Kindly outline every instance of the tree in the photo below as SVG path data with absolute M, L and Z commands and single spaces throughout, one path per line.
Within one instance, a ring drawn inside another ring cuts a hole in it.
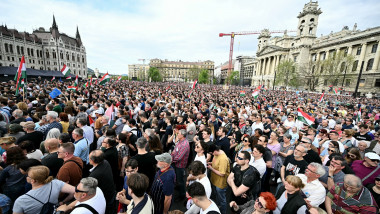
M 323 75 L 321 71 L 321 68 L 323 71 L 323 61 L 319 60 L 310 60 L 308 64 L 300 65 L 298 69 L 301 76 L 305 77 L 304 78 L 300 78 L 300 84 L 306 86 L 308 90 L 313 91 L 315 91 L 317 87 L 323 84 L 323 83 L 324 82 L 319 80 L 323 79 Z
M 129 80 L 128 76 L 122 76 L 121 80 Z
M 189 69 L 189 74 L 188 72 L 189 80 L 192 81 L 193 81 L 199 78 L 199 73 L 200 75 L 201 69 L 199 67 L 195 66 L 195 67 Z
M 282 84 L 286 86 L 286 87 L 290 86 L 294 87 L 298 87 L 300 85 L 299 76 L 296 70 L 296 66 L 294 61 L 289 60 L 285 60 L 285 61 L 280 62 L 277 68 L 275 83 L 275 85 L 279 85 Z
M 150 67 L 148 73 L 148 78 L 150 78 L 150 80 L 154 82 L 158 82 L 162 81 L 162 77 L 159 71 L 156 67 Z
M 199 74 L 198 78 L 198 82 L 204 84 L 210 83 L 209 82 L 209 71 L 205 69 L 202 69 Z
M 338 86 L 339 83 L 343 83 L 343 79 L 345 75 L 345 72 L 347 75 L 347 71 L 351 71 L 353 69 L 350 69 L 353 64 L 354 60 L 354 56 L 350 54 L 351 55 L 347 55 L 346 52 L 342 51 L 337 51 L 339 52 L 334 52 L 330 53 L 328 58 L 322 63 L 323 68 L 320 73 L 323 73 L 324 79 L 327 80 L 328 84 L 335 86 Z
M 230 83 L 232 85 L 237 85 L 239 83 L 240 75 L 239 71 L 233 71 L 233 69 L 227 78 L 227 83 Z

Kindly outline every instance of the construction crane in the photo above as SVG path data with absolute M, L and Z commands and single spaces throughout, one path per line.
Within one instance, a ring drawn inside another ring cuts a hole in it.
M 138 61 L 143 61 L 144 66 L 145 65 L 145 61 L 147 60 L 151 60 L 150 59 L 138 59 Z
M 233 48 L 234 44 L 234 37 L 237 35 L 246 35 L 261 34 L 264 30 L 262 31 L 243 31 L 239 32 L 223 33 L 219 33 L 219 37 L 229 36 L 231 37 L 230 46 L 229 58 L 228 71 L 227 76 L 229 76 L 232 69 Z M 280 33 L 293 32 L 297 32 L 295 31 L 280 30 L 278 31 L 271 31 L 269 32 L 270 34 L 275 33 Z

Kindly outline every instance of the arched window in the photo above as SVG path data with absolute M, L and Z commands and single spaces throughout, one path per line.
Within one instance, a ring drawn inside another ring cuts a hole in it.
M 49 52 L 47 50 L 45 54 L 46 58 L 49 58 Z
M 303 20 L 302 19 L 301 24 L 305 23 L 305 20 Z
M 310 22 L 314 22 L 314 18 L 312 18 L 311 17 Z
M 75 61 L 75 56 L 73 52 L 72 55 L 72 61 Z
M 372 58 L 368 60 L 367 65 L 366 71 L 372 70 L 374 59 L 375 58 Z
M 356 71 L 358 66 L 358 62 L 360 61 L 357 60 L 355 61 L 354 62 L 352 67 L 352 71 Z

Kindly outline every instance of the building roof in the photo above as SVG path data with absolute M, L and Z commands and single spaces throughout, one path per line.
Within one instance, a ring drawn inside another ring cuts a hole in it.
M 32 42 L 40 43 L 40 44 L 42 43 L 41 39 L 37 37 L 37 36 L 33 34 L 29 34 L 28 32 L 18 32 L 18 30 L 14 29 L 8 29 L 6 25 L 5 26 L 1 25 L 0 27 L 0 31 L 3 35 L 7 36 L 12 37 L 14 36 L 15 38 Z
M 48 76 L 53 77 L 51 76 L 60 77 L 64 77 L 64 75 L 59 71 L 54 71 L 38 70 L 30 68 L 26 68 L 26 72 L 27 76 L 39 76 L 43 77 Z M 0 66 L 0 75 L 5 75 L 12 76 L 16 75 L 18 68 L 19 67 L 12 67 L 4 66 Z M 76 76 L 71 74 L 68 76 L 74 77 Z

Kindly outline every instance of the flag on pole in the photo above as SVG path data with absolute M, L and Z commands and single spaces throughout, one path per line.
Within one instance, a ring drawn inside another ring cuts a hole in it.
M 83 87 L 88 88 L 89 86 L 89 81 L 87 79 L 87 81 L 83 86 Z
M 25 86 L 24 78 L 23 80 L 22 78 L 20 85 L 19 90 L 23 90 Z
M 55 80 L 55 76 L 53 76 L 53 79 L 52 77 L 51 81 Z
M 333 89 L 334 94 L 338 95 L 339 94 L 338 89 L 334 88 L 336 89 Z
M 357 122 L 361 121 L 361 117 L 362 113 L 361 112 L 361 108 L 360 108 L 357 114 Z
M 333 85 L 331 85 L 330 84 L 329 89 L 328 91 L 331 92 L 333 88 Z
M 21 81 L 23 81 L 26 77 L 26 70 L 25 59 L 23 55 L 20 63 L 20 64 L 18 68 L 18 71 L 16 75 L 15 74 L 15 79 L 14 79 L 16 82 L 16 97 L 19 93 L 19 90 L 21 86 Z
M 105 84 L 105 83 L 110 81 L 110 77 L 108 73 L 108 72 L 101 78 L 100 83 L 101 84 Z
M 98 79 L 96 79 L 95 84 L 96 86 L 98 83 Z
M 77 89 L 77 87 L 73 86 L 68 86 L 67 89 L 69 91 L 76 91 Z
M 95 123 L 91 116 L 89 114 L 88 117 L 90 125 L 91 126 L 93 127 Z
M 70 79 L 71 81 L 71 76 L 67 76 L 69 77 L 66 77 L 66 79 Z
M 61 71 L 64 76 L 68 76 L 70 74 L 71 70 L 68 68 L 70 67 L 68 67 L 64 64 L 62 69 L 61 70 Z
M 299 107 L 298 110 L 297 108 L 298 114 L 297 119 L 305 124 L 309 125 L 308 126 L 312 125 L 315 121 L 315 118 L 314 118 L 301 110 Z
M 246 96 L 246 94 L 244 90 L 241 90 L 240 92 L 240 96 Z
M 260 91 L 262 87 L 262 85 L 260 85 L 254 90 Z
M 117 79 L 117 81 L 120 81 L 122 77 L 123 76 L 119 76 Z
M 52 90 L 53 91 L 49 93 L 50 97 L 53 99 L 57 97 L 61 94 L 62 94 L 62 92 L 56 88 Z
M 259 94 L 259 90 L 255 90 L 252 94 L 252 97 L 254 97 L 254 99 L 257 99 Z
M 193 89 L 198 85 L 198 81 L 196 79 L 193 84 L 192 89 Z
M 323 92 L 320 98 L 319 97 L 319 102 L 322 102 L 324 97 L 324 93 Z
M 74 86 L 77 87 L 79 83 L 78 79 L 78 75 L 76 75 L 76 80 L 75 78 Z

